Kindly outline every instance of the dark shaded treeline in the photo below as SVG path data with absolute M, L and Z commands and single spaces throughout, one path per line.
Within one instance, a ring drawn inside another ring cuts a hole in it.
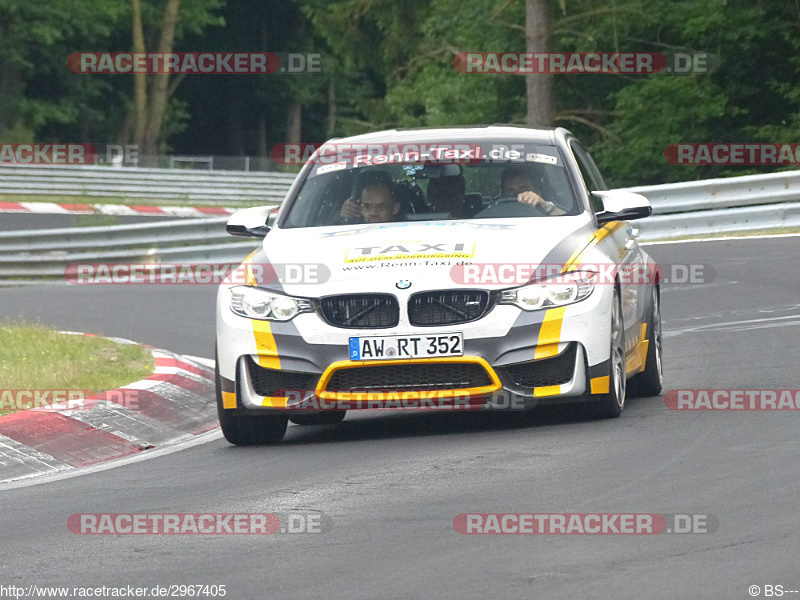
M 524 76 L 459 73 L 452 65 L 455 54 L 466 51 L 525 51 L 526 0 L 180 0 L 173 51 L 263 51 L 320 53 L 325 56 L 322 75 L 196 75 L 171 77 L 164 119 L 158 138 L 159 153 L 267 156 L 275 143 L 314 141 L 384 128 L 489 123 L 525 124 L 528 109 Z M 662 156 L 666 145 L 679 142 L 796 142 L 800 131 L 800 8 L 795 0 L 554 0 L 550 1 L 550 44 L 553 51 L 601 52 L 606 51 L 709 52 L 720 64 L 712 73 L 680 75 L 554 75 L 552 125 L 566 126 L 585 139 L 614 184 L 653 183 L 754 172 L 754 168 L 672 166 Z M 76 75 L 66 68 L 66 56 L 75 51 L 127 51 L 133 48 L 132 7 L 136 0 L 0 0 L 0 142 L 48 141 L 131 143 L 135 129 L 134 78 L 129 75 Z M 171 0 L 140 0 L 145 48 L 153 52 L 162 38 L 165 8 Z

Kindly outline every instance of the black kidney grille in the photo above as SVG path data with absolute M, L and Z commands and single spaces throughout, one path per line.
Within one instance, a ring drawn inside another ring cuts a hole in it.
M 397 326 L 399 319 L 399 306 L 396 298 L 388 294 L 354 294 L 327 297 L 320 300 L 320 306 L 323 317 L 330 324 L 338 327 L 353 328 L 385 328 Z
M 492 381 L 485 369 L 477 363 L 430 363 L 428 364 L 392 364 L 376 366 L 339 369 L 333 374 L 326 387 L 326 391 L 339 392 L 396 392 L 426 390 L 445 390 L 489 386 Z
M 542 359 L 530 362 L 516 364 L 505 368 L 514 383 L 520 386 L 531 388 L 566 384 L 571 380 L 574 373 L 577 347 L 575 343 L 571 343 L 565 352 L 558 356 L 546 359 Z
M 414 294 L 409 300 L 408 307 L 409 320 L 412 325 L 418 326 L 441 325 L 464 323 L 480 319 L 485 313 L 489 303 L 489 293 L 482 290 L 441 290 Z
M 301 393 L 315 389 L 319 376 L 317 375 L 263 368 L 255 363 L 252 358 L 248 357 L 247 362 L 250 375 L 254 390 L 259 396 L 291 397 L 290 392 Z

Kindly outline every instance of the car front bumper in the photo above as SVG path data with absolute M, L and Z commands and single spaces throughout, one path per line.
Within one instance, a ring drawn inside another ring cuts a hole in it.
M 346 329 L 329 325 L 317 313 L 303 313 L 286 322 L 251 320 L 230 311 L 228 291 L 224 285 L 219 290 L 217 313 L 217 348 L 223 408 L 254 414 L 266 414 L 297 410 L 318 410 L 325 407 L 376 408 L 379 401 L 436 399 L 477 404 L 491 408 L 531 408 L 539 404 L 576 401 L 587 395 L 607 393 L 610 346 L 609 329 L 612 286 L 597 286 L 588 298 L 564 307 L 528 312 L 511 305 L 497 305 L 481 319 L 456 325 L 417 328 L 403 322 L 391 329 Z M 349 338 L 353 336 L 444 334 L 463 333 L 463 357 L 362 361 L 349 361 Z M 360 390 L 364 382 L 382 381 L 382 391 L 348 391 L 346 383 Z

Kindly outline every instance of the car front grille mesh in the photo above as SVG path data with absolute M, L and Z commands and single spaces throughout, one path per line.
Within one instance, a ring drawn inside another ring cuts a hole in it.
M 346 368 L 335 371 L 326 386 L 326 391 L 335 392 L 401 392 L 408 391 L 461 389 L 488 386 L 493 383 L 485 368 L 479 364 L 466 362 L 442 363 L 408 364 L 385 364 L 373 366 Z
M 482 317 L 486 311 L 489 303 L 489 293 L 481 290 L 442 290 L 418 293 L 411 296 L 408 303 L 408 317 L 411 324 L 417 326 L 447 325 L 464 323 L 476 320 Z
M 387 328 L 396 326 L 399 321 L 399 306 L 396 298 L 388 294 L 351 294 L 327 297 L 320 300 L 320 307 L 323 318 L 330 324 L 337 327 L 350 328 Z

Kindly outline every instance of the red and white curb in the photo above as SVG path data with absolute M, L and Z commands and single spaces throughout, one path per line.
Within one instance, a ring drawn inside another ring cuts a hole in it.
M 225 216 L 232 214 L 242 209 L 216 206 L 196 207 L 104 204 L 70 204 L 43 202 L 0 202 L 0 213 L 60 214 L 69 215 L 86 215 L 149 216 L 192 217 L 190 218 Z
M 184 441 L 214 429 L 218 426 L 213 368 L 198 359 L 177 355 L 164 350 L 151 349 L 155 362 L 154 372 L 147 378 L 102 394 L 78 408 L 62 404 L 22 411 L 0 417 L 0 484 L 86 467 Z M 107 338 L 122 344 L 136 343 L 122 338 Z

